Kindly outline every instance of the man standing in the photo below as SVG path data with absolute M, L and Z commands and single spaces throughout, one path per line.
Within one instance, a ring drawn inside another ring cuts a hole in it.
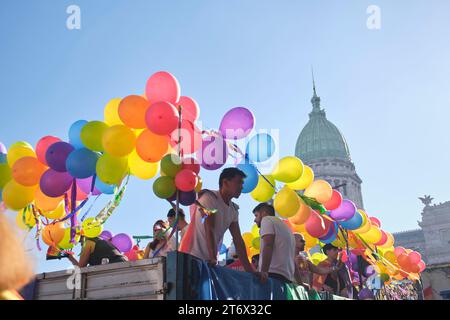
M 185 214 L 183 209 L 179 208 L 178 214 L 177 231 L 180 232 L 180 236 L 179 241 L 181 241 L 187 230 L 189 224 L 186 222 L 185 218 Z M 173 208 L 168 211 L 167 217 L 169 225 L 172 226 L 175 224 L 176 216 L 175 208 L 174 210 Z M 175 235 L 171 238 L 176 239 Z
M 275 216 L 275 211 L 272 205 L 265 203 L 261 203 L 252 210 L 255 216 L 254 221 L 260 229 L 261 244 L 258 273 L 262 283 L 270 277 L 286 283 L 291 283 L 298 277 L 295 265 L 295 241 L 292 232 L 285 223 Z
M 236 168 L 226 168 L 222 172 L 219 178 L 219 191 L 203 190 L 199 193 L 199 197 L 196 204 L 191 207 L 191 222 L 185 235 L 182 240 L 179 251 L 187 253 L 206 261 L 213 266 L 217 264 L 217 255 L 223 240 L 224 233 L 229 230 L 232 236 L 238 257 L 246 272 L 255 272 L 248 259 L 244 241 L 241 234 L 238 218 L 238 206 L 231 199 L 239 197 L 242 191 L 244 178 L 246 177 L 245 173 Z

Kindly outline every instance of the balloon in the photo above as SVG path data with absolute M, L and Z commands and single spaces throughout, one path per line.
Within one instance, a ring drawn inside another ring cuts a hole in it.
M 178 189 L 182 191 L 187 192 L 194 190 L 197 184 L 198 180 L 197 176 L 193 171 L 186 169 L 182 170 L 176 174 L 175 180 L 175 184 Z
M 222 135 L 225 139 L 241 139 L 247 136 L 252 130 L 254 126 L 255 120 L 253 114 L 249 109 L 242 107 L 235 107 L 228 111 L 224 116 L 221 121 L 219 130 Z
M 72 184 L 74 178 L 66 172 L 62 173 L 63 172 L 58 172 L 52 169 L 48 169 L 41 177 L 40 182 L 40 189 L 46 196 L 51 197 L 59 197 L 63 195 L 68 191 Z
M 77 184 L 76 186 L 76 201 L 82 201 L 86 199 L 87 199 L 88 196 L 87 193 L 83 192 L 79 186 Z M 68 191 L 67 193 L 68 199 L 72 199 L 72 195 L 73 185 Z
M 117 157 L 121 157 L 129 155 L 133 151 L 135 147 L 136 141 L 136 137 L 132 130 L 127 127 L 123 125 L 115 125 L 105 130 L 103 135 L 102 140 L 103 147 L 105 151 L 113 156 Z
M 131 250 L 133 246 L 133 240 L 130 235 L 123 233 L 121 233 L 116 235 L 111 239 L 111 243 L 120 251 L 123 252 L 127 252 Z
M 61 197 L 49 197 L 43 193 L 40 189 L 41 188 L 36 188 L 34 196 L 35 200 L 35 204 L 37 208 L 44 212 L 50 212 L 56 209 L 62 201 L 64 197 L 60 196 Z
M 104 133 L 108 128 L 109 126 L 103 122 L 99 121 L 90 121 L 82 127 L 81 134 L 80 133 L 81 140 L 84 146 L 89 149 L 93 151 L 105 151 L 102 143 L 102 138 Z
M 382 230 L 380 230 L 382 235 L 381 240 L 373 244 L 376 246 L 381 246 L 387 242 L 388 241 L 388 237 L 386 233 Z
M 389 262 L 394 264 L 395 262 L 396 264 L 396 260 L 397 260 L 394 252 L 392 251 L 388 251 L 384 254 L 384 258 L 389 261 Z
M 252 242 L 252 247 L 259 250 L 260 248 L 260 244 L 261 238 L 259 237 L 257 237 L 253 239 Z
M 83 128 L 88 122 L 89 121 L 83 120 L 78 120 L 72 124 L 69 130 L 69 141 L 72 146 L 76 149 L 85 148 L 85 146 L 82 141 L 81 138 L 81 132 Z
M 315 265 L 317 265 L 321 262 L 327 259 L 327 256 L 325 254 L 318 252 L 317 252 L 311 255 L 311 262 Z
M 382 234 L 379 228 L 374 225 L 373 224 L 369 230 L 369 231 L 360 234 L 361 238 L 367 242 L 368 243 L 372 244 L 376 243 L 380 241 L 382 237 Z
M 225 141 L 222 136 L 218 137 L 214 136 L 209 136 L 202 140 L 202 148 L 197 153 L 197 159 L 199 159 L 201 166 L 207 170 L 216 170 L 223 166 L 226 162 L 228 157 L 228 148 Z
M 273 138 L 269 134 L 265 133 L 259 133 L 252 137 L 247 144 L 246 149 L 246 159 L 252 162 L 262 162 L 267 160 L 271 158 L 275 151 L 275 142 Z
M 172 196 L 176 191 L 175 183 L 173 178 L 165 176 L 162 176 L 155 180 L 153 184 L 153 191 L 157 197 L 161 198 L 162 199 L 166 199 Z
M 149 108 L 150 104 L 144 97 L 136 95 L 129 95 L 121 100 L 120 104 L 119 102 L 118 112 L 120 119 L 127 127 L 135 129 L 141 129 L 146 127 L 146 123 L 145 119 L 146 117 L 146 113 Z
M 136 151 L 141 158 L 143 160 L 147 162 L 156 162 L 160 161 L 163 156 L 169 152 L 169 138 L 166 136 L 157 135 L 153 133 L 149 130 L 144 130 L 137 139 L 136 144 Z
M 339 221 L 346 221 L 351 219 L 355 214 L 357 209 L 355 205 L 352 201 L 346 199 L 342 201 L 340 205 L 337 209 L 331 210 L 330 215 L 334 220 Z
M 383 232 L 385 233 L 387 237 L 387 241 L 383 244 L 379 246 L 382 248 L 389 248 L 393 246 L 394 244 L 394 238 L 391 233 L 390 233 L 386 231 Z
M 329 223 L 329 227 L 330 226 L 328 231 L 324 236 L 319 239 L 321 242 L 326 244 L 334 242 L 337 238 L 337 224 L 335 223 Z
M 84 232 L 84 235 L 88 238 L 95 238 L 99 236 L 102 233 L 103 229 L 103 225 L 97 220 L 93 217 L 86 219 L 82 224 L 82 228 Z
M 174 105 L 168 102 L 164 101 L 160 101 L 152 104 L 147 110 L 145 115 L 145 119 L 146 127 L 151 131 L 156 134 L 161 135 L 171 135 L 173 131 L 177 129 L 179 124 L 179 119 L 177 110 Z
M 77 187 L 79 187 L 80 190 L 86 194 L 87 194 L 91 193 L 92 183 L 93 177 L 87 177 L 89 178 L 81 179 L 76 179 Z M 103 192 L 99 191 L 94 185 L 94 188 L 92 194 L 93 195 L 99 195 Z M 96 179 L 96 183 L 100 180 Z
M 113 238 L 114 235 L 109 231 L 106 230 L 102 231 L 102 232 L 99 237 L 100 238 L 104 240 L 109 241 Z
M 247 232 L 242 234 L 242 237 L 247 248 L 251 247 L 252 246 L 252 242 L 254 237 L 252 234 L 252 233 Z
M 16 216 L 16 223 L 19 228 L 23 230 L 29 230 L 35 226 L 36 224 L 36 220 L 31 210 L 22 210 L 24 211 L 19 211 Z
M 286 183 L 290 183 L 294 182 L 299 179 L 302 175 L 304 166 L 302 162 L 299 158 L 292 156 L 288 156 L 279 160 L 272 173 L 275 180 L 281 181 Z
M 426 264 L 422 261 L 420 261 L 418 265 L 419 267 L 419 272 L 423 272 L 426 268 Z
M 120 184 L 123 179 L 128 173 L 128 161 L 127 157 L 117 158 L 105 153 L 98 160 L 96 165 L 96 169 L 97 177 L 102 181 L 107 184 L 116 184 L 116 185 Z
M 30 204 L 34 199 L 35 187 L 29 187 L 23 186 L 19 184 L 14 180 L 10 180 L 5 186 L 2 191 L 2 197 L 4 203 L 9 209 L 17 211 L 24 208 Z
M 237 169 L 238 169 L 244 172 L 246 176 L 246 178 L 244 178 L 244 181 L 242 193 L 249 193 L 253 191 L 256 187 L 258 183 L 259 177 L 258 173 L 254 165 L 252 164 L 246 163 L 242 163 L 237 165 Z
M 192 154 L 196 152 L 201 148 L 202 144 L 202 132 L 195 124 L 188 120 L 182 120 L 181 126 L 181 130 L 174 130 L 170 135 L 170 144 L 173 149 L 185 155 Z
M 65 205 L 63 201 L 61 201 L 57 207 L 57 208 L 51 211 L 42 212 L 42 215 L 47 218 L 50 219 L 59 219 L 63 217 L 65 213 Z
M 184 119 L 188 120 L 192 122 L 196 121 L 199 117 L 199 113 L 200 113 L 199 107 L 196 101 L 193 99 L 189 97 L 185 96 L 181 96 L 179 100 L 176 104 L 178 110 L 179 110 L 179 106 L 181 106 L 182 113 L 182 119 Z
M 120 118 L 118 110 L 119 110 L 119 105 L 122 99 L 120 98 L 112 98 L 106 105 L 104 109 L 104 121 L 107 125 L 111 126 L 118 125 L 122 125 L 123 123 L 121 119 Z
M 304 167 L 302 175 L 295 181 L 291 183 L 287 183 L 287 184 L 291 189 L 296 190 L 303 190 L 305 189 L 313 182 L 314 178 L 314 173 L 312 169 L 308 166 L 304 164 Z
M 61 172 L 67 172 L 66 161 L 69 155 L 75 148 L 70 144 L 65 142 L 56 142 L 50 146 L 47 150 L 46 155 L 46 160 L 50 168 L 56 171 Z
M 95 188 L 99 190 L 101 193 L 106 194 L 114 194 L 116 190 L 117 186 L 113 184 L 111 185 L 107 184 L 103 182 L 99 179 L 96 179 L 95 184 Z
M 305 228 L 309 235 L 313 236 L 311 237 L 319 238 L 323 236 L 327 233 L 327 225 L 326 225 L 324 220 L 318 213 L 313 210 L 311 213 L 310 217 L 308 219 L 305 224 Z
M 363 220 L 363 224 L 357 229 L 353 230 L 354 234 L 355 233 L 361 234 L 367 232 L 371 229 L 372 226 L 370 221 L 366 216 L 366 219 L 365 224 Z M 364 215 L 363 218 L 364 220 Z M 361 214 L 361 211 L 360 212 Z
M 42 238 L 43 242 L 52 247 L 56 247 L 59 242 L 63 239 L 65 234 L 64 223 L 60 222 L 61 223 L 53 223 L 46 225 L 42 231 Z
M 169 154 L 164 156 L 161 160 L 161 170 L 165 175 L 173 178 L 174 177 L 182 170 L 182 162 L 180 158 L 177 155 L 173 154 Z
M 258 202 L 266 202 L 272 198 L 275 192 L 275 190 L 273 186 L 277 186 L 275 181 L 271 175 L 267 175 L 265 176 L 265 180 L 263 176 L 258 176 L 258 183 L 255 189 L 250 193 L 253 199 L 257 201 Z M 267 178 L 269 182 L 266 181 Z M 270 182 L 271 184 L 268 183 Z
M 254 237 L 259 237 L 260 235 L 260 228 L 256 225 L 258 224 L 253 224 L 251 231 L 251 233 L 253 236 Z
M 292 224 L 300 225 L 305 223 L 308 219 L 311 213 L 311 208 L 307 205 L 305 204 L 301 198 L 299 198 L 300 202 L 300 204 L 299 208 L 297 212 L 294 216 L 290 217 L 289 220 Z
M 140 158 L 136 151 L 133 151 L 128 158 L 128 164 L 130 169 L 130 173 L 135 176 L 141 179 L 146 180 L 153 178 L 158 173 L 159 167 L 159 162 L 150 163 L 152 162 L 146 162 Z
M 46 160 L 46 153 L 49 147 L 53 144 L 62 141 L 58 138 L 53 136 L 46 136 L 42 138 L 41 138 L 36 145 L 36 155 L 38 160 L 43 164 L 47 166 L 48 166 L 48 164 Z
M 2 143 L 0 141 L 0 153 L 5 154 L 7 154 L 7 150 L 6 146 Z
M 100 155 L 86 148 L 81 148 L 71 152 L 67 158 L 66 163 L 66 168 L 70 175 L 74 177 L 79 179 L 83 179 L 88 178 L 92 176 L 96 173 L 96 165 Z
M 147 81 L 146 85 L 145 94 L 148 100 L 152 102 L 165 101 L 175 103 L 180 100 L 180 86 L 177 79 L 171 74 L 164 71 L 160 71 L 153 74 Z
M 298 196 L 295 191 L 292 190 L 285 186 L 275 195 L 274 203 L 274 207 L 277 213 L 284 218 L 288 218 L 294 216 L 298 211 L 300 207 L 300 201 Z
M 3 163 L 1 164 L 0 165 L 0 189 L 3 189 L 8 182 L 12 179 L 12 171 L 11 169 L 7 163 Z
M 419 263 L 422 259 L 421 254 L 418 252 L 414 251 L 412 252 L 408 255 L 410 263 L 415 264 L 419 264 Z
M 203 189 L 202 188 L 203 183 L 201 178 L 199 176 L 198 178 L 198 182 L 194 190 L 194 191 L 198 193 L 199 192 Z
M 352 218 L 348 220 L 340 222 L 340 225 L 344 228 L 350 230 L 354 230 L 360 228 L 362 223 L 363 223 L 363 218 L 360 212 L 358 211 L 356 211 Z
M 397 257 L 404 253 L 405 253 L 405 248 L 400 246 L 398 248 L 397 246 L 394 250 L 394 252 Z
M 197 174 L 199 174 L 200 170 L 200 165 L 196 159 L 194 158 L 184 158 L 182 161 L 182 169 L 187 169 L 192 171 L 196 173 Z
M 315 199 L 319 202 L 323 204 L 330 200 L 332 196 L 332 188 L 330 184 L 324 180 L 316 180 L 305 190 L 304 195 Z
M 340 192 L 336 190 L 333 190 L 332 192 L 332 196 L 330 200 L 324 203 L 324 207 L 328 210 L 334 210 L 338 208 L 341 204 L 343 200 L 342 196 Z M 356 208 L 355 206 L 355 210 L 356 212 Z M 348 220 L 347 218 L 346 220 Z
M 371 217 L 369 218 L 372 224 L 373 225 L 377 226 L 379 228 L 381 227 L 381 223 L 380 220 L 375 217 Z
M 197 195 L 195 191 L 193 190 L 194 191 L 186 192 L 180 192 L 179 199 L 181 205 L 185 206 L 189 206 L 193 204 L 196 200 L 197 199 Z
M 80 235 L 78 232 L 76 233 L 74 238 L 75 242 L 75 244 L 70 242 L 71 240 L 71 228 L 67 228 L 65 229 L 64 230 L 64 235 L 62 240 L 58 243 L 58 247 L 61 249 L 65 249 L 66 250 L 71 249 L 78 243 L 80 239 Z
M 31 146 L 28 143 L 24 142 L 17 142 L 11 146 L 7 154 L 7 161 L 10 167 L 12 168 L 15 162 L 19 159 L 25 157 L 36 157 L 36 155 L 34 151 Z

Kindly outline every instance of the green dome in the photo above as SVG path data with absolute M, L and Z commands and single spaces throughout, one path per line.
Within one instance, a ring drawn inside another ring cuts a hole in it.
M 314 87 L 314 94 L 311 100 L 313 106 L 313 110 L 309 115 L 310 119 L 299 135 L 296 146 L 296 156 L 306 163 L 323 158 L 334 158 L 351 161 L 348 146 L 344 137 L 335 125 L 326 119 L 326 115 L 324 110 L 320 108 L 320 97 L 317 96 Z

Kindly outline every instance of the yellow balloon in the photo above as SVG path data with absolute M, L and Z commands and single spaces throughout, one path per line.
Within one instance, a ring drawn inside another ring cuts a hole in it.
M 42 212 L 42 214 L 43 216 L 48 218 L 49 219 L 59 219 L 63 217 L 65 212 L 65 206 L 64 201 L 61 201 L 57 208 L 55 210 L 46 212 Z
M 64 231 L 64 236 L 62 240 L 58 243 L 58 247 L 61 249 L 72 249 L 80 240 L 80 236 L 79 232 L 76 232 L 74 240 L 75 240 L 75 244 L 74 244 L 70 242 L 71 238 L 71 228 L 66 228 Z
M 289 218 L 289 221 L 293 224 L 300 225 L 305 223 L 309 217 L 311 213 L 311 208 L 307 205 L 305 204 L 301 198 L 299 198 L 300 204 L 299 210 L 297 211 L 295 215 Z
M 305 190 L 304 195 L 315 199 L 319 202 L 323 204 L 330 200 L 332 196 L 332 188 L 330 184 L 326 181 L 324 180 L 317 180 L 313 182 L 312 182 L 310 186 Z
M 259 237 L 260 235 L 259 230 L 260 232 L 260 228 L 255 224 L 253 224 L 251 231 L 251 235 L 252 233 L 253 237 Z
M 396 256 L 394 252 L 394 251 L 389 251 L 385 252 L 383 256 L 385 256 L 383 257 L 391 263 L 394 264 L 398 261 L 397 260 Z
M 299 197 L 296 192 L 286 186 L 284 186 L 276 195 L 274 201 L 274 207 L 277 213 L 282 217 L 286 218 L 293 217 L 298 211 L 300 207 L 300 201 Z
M 292 183 L 299 179 L 303 173 L 304 166 L 301 160 L 294 156 L 288 156 L 279 160 L 272 173 L 273 178 L 276 180 L 287 183 Z
M 118 112 L 119 105 L 122 99 L 120 98 L 112 98 L 106 105 L 104 109 L 104 122 L 110 126 L 119 125 L 123 125 L 123 123 L 120 118 Z
M 89 149 L 93 151 L 100 151 L 98 152 L 104 151 L 102 140 L 103 134 L 107 130 L 109 126 L 105 123 L 101 121 L 91 121 L 84 125 L 81 131 L 80 137 L 83 144 Z
M 373 224 L 369 230 L 369 231 L 360 234 L 361 238 L 368 243 L 373 244 L 377 243 L 378 242 L 382 239 L 382 234 L 380 229 L 374 225 Z
M 378 247 L 385 248 L 389 248 L 394 246 L 394 242 L 395 242 L 394 238 L 392 234 L 386 231 L 384 232 L 386 233 L 388 240 L 382 245 Z
M 250 247 L 249 254 L 249 258 L 251 258 L 255 255 L 256 255 L 260 254 L 260 250 L 252 247 L 251 249 Z
M 19 184 L 13 180 L 10 180 L 5 186 L 3 190 L 2 197 L 3 195 L 3 201 L 8 208 L 16 211 L 20 210 L 24 208 L 33 202 L 34 198 L 34 194 L 37 186 L 31 187 L 26 187 Z
M 325 254 L 316 252 L 318 253 L 314 253 L 311 257 L 311 262 L 316 265 L 317 265 L 321 262 L 327 259 L 327 256 Z
M 82 224 L 82 228 L 84 232 L 84 235 L 88 238 L 93 238 L 97 237 L 102 233 L 103 229 L 103 225 L 93 217 L 86 219 Z
M 129 155 L 134 149 L 136 144 L 136 137 L 132 130 L 124 125 L 115 125 L 106 129 L 103 134 L 102 141 L 103 147 L 106 152 L 116 157 L 121 157 Z
M 275 192 L 274 187 L 273 189 L 272 185 L 275 186 L 275 180 L 272 176 L 268 175 L 265 175 L 266 179 L 272 184 L 270 184 L 260 175 L 258 178 L 258 183 L 255 189 L 250 193 L 253 199 L 257 201 L 258 202 L 265 202 L 270 200 L 273 196 Z
M 291 225 L 294 229 L 294 231 L 303 235 L 305 242 L 305 251 L 306 251 L 312 248 L 318 244 L 319 242 L 319 240 L 318 239 L 313 237 L 307 232 L 304 224 L 300 225 L 291 224 Z
M 24 157 L 32 157 L 36 158 L 36 154 L 32 147 L 28 143 L 24 142 L 20 142 L 13 144 L 8 151 L 7 155 L 7 159 L 8 165 L 12 168 L 15 162 L 20 159 Z
M 141 159 L 135 150 L 128 156 L 128 164 L 130 169 L 130 173 L 135 176 L 141 179 L 146 180 L 153 178 L 158 173 L 159 167 L 160 162 L 151 163 L 145 161 Z
M 243 239 L 247 248 L 250 248 L 251 247 L 254 236 L 249 232 L 245 232 L 247 233 L 243 233 L 242 236 Z
M 8 182 L 12 179 L 12 171 L 11 169 L 7 163 L 3 163 L 1 164 L 0 165 L 0 189 L 3 189 Z
M 26 210 L 25 212 L 23 211 L 18 212 L 16 216 L 16 223 L 20 229 L 24 230 L 28 230 L 32 228 L 36 225 L 36 221 L 34 216 L 31 210 Z
M 308 166 L 304 165 L 303 173 L 300 177 L 300 178 L 295 181 L 291 183 L 287 183 L 288 187 L 294 190 L 303 190 L 307 188 L 313 182 L 314 178 L 314 173 L 312 169 Z
M 103 182 L 110 185 L 114 184 L 118 185 L 126 175 L 128 171 L 128 158 L 124 157 L 118 158 L 105 153 L 98 160 L 96 166 L 96 172 L 99 179 Z
M 355 233 L 360 234 L 368 232 L 372 226 L 371 221 L 368 219 L 366 219 L 365 224 L 364 224 L 359 228 L 355 230 L 352 231 Z
M 257 237 L 253 239 L 252 242 L 252 248 L 259 250 L 260 248 L 260 242 L 261 238 L 259 237 Z

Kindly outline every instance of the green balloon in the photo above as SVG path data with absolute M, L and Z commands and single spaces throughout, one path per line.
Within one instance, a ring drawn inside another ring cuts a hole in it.
M 93 151 L 104 151 L 103 142 L 102 144 L 102 139 L 104 132 L 108 129 L 108 125 L 101 121 L 91 121 L 84 125 L 81 131 L 80 136 L 82 143 L 89 149 Z
M 388 281 L 390 277 L 386 274 L 384 273 L 380 275 L 380 277 L 381 281 L 386 282 Z
M 256 237 L 258 238 L 254 238 L 252 241 L 252 247 L 256 249 L 260 249 L 260 237 Z
M 178 172 L 182 169 L 182 164 L 181 160 L 177 155 L 173 154 L 168 154 L 161 159 L 161 171 L 167 176 L 174 178 Z
M 8 164 L 6 163 L 2 163 L 4 164 L 0 164 L 0 189 L 3 189 L 6 184 L 12 179 L 12 172 Z
M 124 157 L 118 158 L 105 153 L 98 160 L 96 166 L 96 172 L 99 179 L 103 182 L 109 185 L 119 185 L 123 179 L 127 175 L 128 169 L 128 158 Z
M 155 180 L 153 184 L 153 191 L 157 197 L 164 199 L 170 198 L 176 192 L 176 188 L 175 183 L 173 178 L 166 176 L 162 176 Z

